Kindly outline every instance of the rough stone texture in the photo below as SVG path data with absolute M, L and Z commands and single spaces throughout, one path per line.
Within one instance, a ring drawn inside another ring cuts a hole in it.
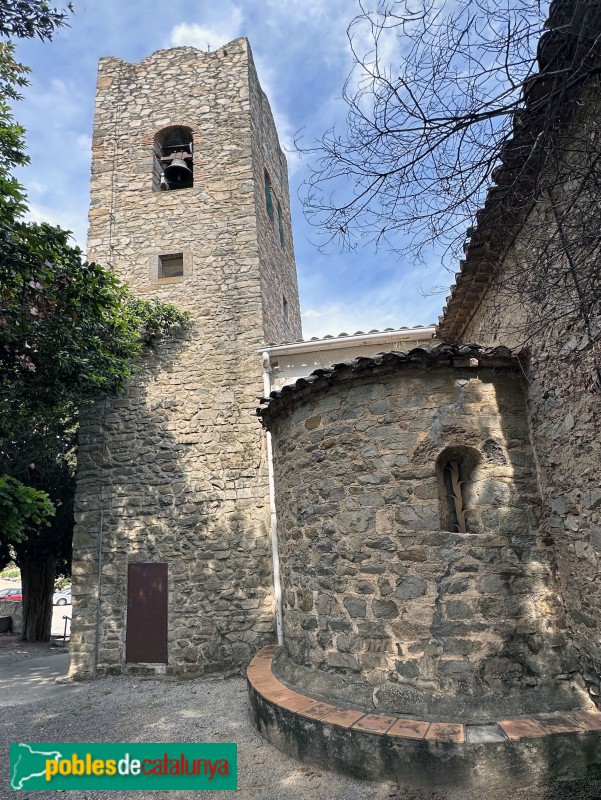
M 486 344 L 527 345 L 531 357 L 523 363 L 528 376 L 528 411 L 541 488 L 544 516 L 553 538 L 560 590 L 565 604 L 569 638 L 578 653 L 582 674 L 597 705 L 601 700 L 601 581 L 599 563 L 601 555 L 601 422 L 599 385 L 601 342 L 601 266 L 597 234 L 600 202 L 598 165 L 601 139 L 601 84 L 599 80 L 601 15 L 598 3 L 559 0 L 550 4 L 548 20 L 537 50 L 540 74 L 530 74 L 511 138 L 504 142 L 494 171 L 498 186 L 492 186 L 465 243 L 465 256 L 437 331 L 443 337 Z M 515 202 L 515 192 L 522 193 L 522 202 Z
M 463 340 L 470 341 L 476 338 L 484 344 L 519 345 L 527 338 L 531 355 L 524 364 L 528 377 L 528 415 L 537 463 L 545 523 L 551 533 L 558 571 L 558 584 L 565 607 L 570 643 L 577 651 L 582 674 L 593 699 L 599 704 L 601 696 L 601 585 L 599 567 L 601 560 L 601 484 L 599 474 L 601 459 L 601 420 L 599 396 L 583 387 L 585 374 L 580 355 L 590 342 L 587 333 L 562 309 L 563 297 L 560 293 L 548 299 L 557 306 L 531 310 L 530 318 L 520 319 L 511 304 L 506 303 L 502 288 L 505 274 L 518 268 L 530 269 L 536 252 L 533 246 L 545 224 L 544 209 L 536 207 L 521 230 L 521 234 L 499 266 L 494 285 L 486 295 L 464 332 Z M 535 325 L 542 312 L 546 320 L 557 312 L 558 319 L 552 324 Z M 601 330 L 601 317 L 592 327 L 598 339 Z
M 266 457 L 261 428 L 251 412 L 263 388 L 259 348 L 267 341 L 301 336 L 289 211 L 286 166 L 266 99 L 259 86 L 247 41 L 241 38 L 208 54 L 188 47 L 159 52 L 134 65 L 110 57 L 100 61 L 94 132 L 88 256 L 110 266 L 142 296 L 170 301 L 193 315 L 191 325 L 180 337 L 162 344 L 157 354 L 148 358 L 124 396 L 108 400 L 83 412 L 80 432 L 73 575 L 72 675 L 78 679 L 127 670 L 188 676 L 239 672 L 260 645 L 273 639 L 274 620 Z M 168 665 L 125 665 L 124 656 L 128 562 L 168 562 Z M 174 124 L 190 126 L 194 136 L 194 188 L 165 192 L 153 190 L 153 143 L 156 132 Z M 284 213 L 285 247 L 266 211 L 262 174 L 266 166 Z M 159 254 L 184 253 L 184 277 L 160 280 L 155 275 Z M 282 295 L 288 300 L 288 322 L 283 318 Z
M 567 679 L 574 666 L 562 632 L 564 618 L 553 580 L 554 560 L 548 534 L 540 524 L 540 502 L 525 410 L 522 376 L 509 370 L 457 367 L 422 368 L 411 366 L 349 372 L 332 385 L 306 388 L 266 418 L 273 437 L 284 605 L 285 653 L 275 668 L 284 680 L 326 697 L 351 701 L 370 692 L 374 707 L 384 710 L 443 717 L 460 711 L 466 720 L 476 721 L 491 714 L 577 707 L 583 699 Z M 466 490 L 469 534 L 446 531 L 436 461 L 442 450 L 458 445 L 471 447 L 481 455 Z

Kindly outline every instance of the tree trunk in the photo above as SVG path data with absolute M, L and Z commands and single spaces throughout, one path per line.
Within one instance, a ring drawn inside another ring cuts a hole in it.
M 43 560 L 26 560 L 19 564 L 21 575 L 23 594 L 23 624 L 21 640 L 30 642 L 41 641 L 49 641 L 51 633 L 56 559 L 52 557 L 47 557 Z

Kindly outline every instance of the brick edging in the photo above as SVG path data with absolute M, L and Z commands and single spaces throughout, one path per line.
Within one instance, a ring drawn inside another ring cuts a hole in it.
M 254 656 L 247 670 L 247 678 L 254 691 L 266 701 L 291 713 L 317 721 L 323 724 L 377 735 L 460 745 L 466 743 L 466 723 L 461 722 L 436 722 L 391 714 L 368 713 L 363 710 L 340 706 L 335 703 L 322 702 L 287 687 L 272 674 L 272 661 L 282 648 L 276 645 L 265 646 Z M 499 737 L 497 741 L 510 741 L 539 738 L 568 733 L 582 734 L 592 731 L 601 731 L 601 713 L 596 710 L 579 710 L 561 714 L 546 713 L 511 719 L 474 724 L 473 728 L 484 725 L 497 728 Z

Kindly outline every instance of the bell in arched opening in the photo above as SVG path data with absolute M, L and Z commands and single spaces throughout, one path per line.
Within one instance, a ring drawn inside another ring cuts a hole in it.
M 194 181 L 193 152 L 193 134 L 190 128 L 183 126 L 174 126 L 161 131 L 155 138 L 156 169 L 155 176 L 155 188 L 163 191 L 189 188 L 193 186 Z
M 174 157 L 168 165 L 164 169 L 164 177 L 168 185 L 168 189 L 192 187 L 193 183 L 193 173 L 190 167 L 187 166 L 186 161 L 182 158 Z

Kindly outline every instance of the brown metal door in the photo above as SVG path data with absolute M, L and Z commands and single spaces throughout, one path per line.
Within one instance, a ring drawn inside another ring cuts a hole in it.
M 126 661 L 130 663 L 167 663 L 168 589 L 168 567 L 166 563 L 129 563 L 128 568 L 128 589 L 126 643 Z

